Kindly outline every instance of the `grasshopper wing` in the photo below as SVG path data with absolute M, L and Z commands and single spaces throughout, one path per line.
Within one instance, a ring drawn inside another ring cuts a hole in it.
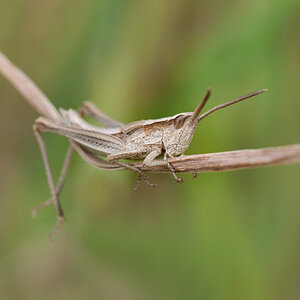
M 68 138 L 78 143 L 103 155 L 107 155 L 115 153 L 125 149 L 125 145 L 122 140 L 114 136 L 104 133 L 86 130 L 81 129 L 73 127 L 63 126 L 65 125 L 59 125 L 46 118 L 41 117 L 36 120 L 36 123 L 40 129 L 40 130 L 44 131 L 53 132 Z

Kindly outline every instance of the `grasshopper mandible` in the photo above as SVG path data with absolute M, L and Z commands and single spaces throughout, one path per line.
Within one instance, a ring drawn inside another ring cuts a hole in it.
M 0 71 L 43 117 L 39 117 L 35 122 L 33 127 L 42 155 L 51 192 L 51 198 L 38 207 L 35 212 L 42 207 L 53 204 L 56 209 L 58 218 L 58 224 L 52 233 L 51 237 L 58 232 L 64 220 L 64 215 L 59 200 L 59 195 L 62 188 L 74 148 L 86 162 L 97 168 L 113 170 L 120 169 L 129 169 L 139 173 L 137 184 L 143 179 L 152 186 L 144 172 L 138 168 L 120 161 L 120 159 L 143 159 L 143 165 L 150 167 L 155 159 L 160 155 L 164 155 L 164 160 L 178 183 L 183 181 L 176 176 L 176 171 L 168 161 L 168 157 L 172 158 L 184 154 L 190 144 L 199 121 L 218 110 L 262 93 L 267 89 L 261 90 L 236 99 L 217 106 L 200 115 L 210 95 L 210 88 L 194 112 L 179 113 L 173 116 L 159 119 L 140 121 L 124 124 L 106 115 L 90 102 L 85 102 L 79 113 L 71 109 L 58 111 L 51 102 L 27 76 L 13 64 L 0 52 Z M 55 186 L 45 145 L 41 135 L 43 131 L 56 133 L 69 139 L 71 145 L 68 151 L 59 181 Z M 89 115 L 103 125 L 103 127 L 94 126 L 84 120 L 83 115 Z

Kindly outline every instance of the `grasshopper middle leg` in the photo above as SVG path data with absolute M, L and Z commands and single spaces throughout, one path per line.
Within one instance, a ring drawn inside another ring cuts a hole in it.
M 143 162 L 144 165 L 147 166 L 152 166 L 152 163 L 156 157 L 158 157 L 161 153 L 161 152 L 160 148 L 149 153 L 145 158 Z M 182 183 L 183 181 L 183 179 L 182 179 L 177 176 L 175 168 L 168 162 L 166 155 L 167 155 L 165 151 L 164 160 L 166 162 L 167 166 L 170 170 L 172 172 L 173 176 L 177 182 Z
M 145 181 L 149 186 L 154 187 L 157 185 L 152 183 L 151 183 L 148 177 L 145 173 L 145 172 L 138 168 L 137 167 L 131 166 L 125 163 L 120 162 L 119 159 L 125 158 L 128 159 L 135 157 L 138 153 L 137 151 L 125 151 L 119 153 L 108 155 L 107 158 L 109 162 L 116 161 L 118 161 L 118 164 L 122 166 L 126 169 L 128 169 L 137 172 L 139 175 L 138 179 L 137 179 L 135 187 L 134 186 L 133 190 L 137 191 L 139 187 L 142 180 L 146 180 Z

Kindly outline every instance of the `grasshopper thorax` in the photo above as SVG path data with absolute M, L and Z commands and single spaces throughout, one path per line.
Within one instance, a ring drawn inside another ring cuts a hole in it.
M 170 156 L 178 156 L 183 154 L 189 146 L 191 142 L 198 123 L 199 122 L 198 117 L 210 95 L 210 90 L 209 88 L 204 98 L 194 112 L 182 113 L 174 116 L 168 121 L 168 125 L 165 131 L 163 140 L 164 146 L 166 153 Z
M 193 113 L 184 113 L 177 115 L 170 119 L 164 131 L 163 138 L 164 147 L 166 152 L 169 156 L 178 156 L 184 153 L 189 146 L 191 142 L 198 123 L 196 119 L 192 119 Z

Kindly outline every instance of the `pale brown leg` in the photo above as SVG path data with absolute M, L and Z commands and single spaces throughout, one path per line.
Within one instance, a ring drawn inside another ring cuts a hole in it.
M 133 189 L 135 191 L 137 191 L 139 189 L 141 181 L 144 180 L 147 184 L 148 185 L 152 187 L 156 187 L 156 184 L 151 183 L 148 177 L 145 173 L 145 172 L 136 167 L 128 165 L 129 164 L 123 163 L 118 161 L 118 164 L 122 166 L 126 169 L 137 172 L 139 175 L 135 185 Z
M 178 177 L 176 173 L 176 169 L 171 165 L 172 164 L 168 162 L 167 158 L 167 154 L 165 151 L 164 160 L 167 164 L 168 167 L 172 173 L 174 178 L 177 181 L 175 182 L 182 183 L 185 181 L 183 179 Z
M 45 144 L 42 138 L 37 124 L 35 124 L 33 128 L 34 130 L 35 135 L 40 148 L 45 168 L 49 186 L 50 187 L 51 197 L 52 202 L 57 212 L 57 218 L 58 222 L 57 225 L 54 230 L 50 233 L 49 237 L 49 241 L 52 242 L 54 237 L 60 230 L 64 221 L 64 216 L 63 211 L 61 206 L 56 192 L 55 185 L 47 153 L 46 149 Z
M 66 154 L 66 155 L 62 169 L 60 175 L 59 179 L 57 183 L 57 195 L 59 196 L 62 190 L 65 180 L 70 164 L 73 152 L 74 152 L 72 145 L 70 145 Z
M 113 154 L 109 154 L 107 157 L 108 161 L 110 162 L 114 162 L 119 160 L 120 159 L 129 159 L 134 158 L 140 154 L 138 151 L 121 151 Z
M 70 145 L 67 152 L 62 169 L 60 175 L 59 179 L 56 186 L 56 194 L 58 198 L 62 190 L 67 173 L 70 163 L 72 155 L 74 151 L 73 147 Z M 48 200 L 42 203 L 32 210 L 32 214 L 35 218 L 40 209 L 50 206 L 53 202 L 52 199 L 48 199 Z
M 53 202 L 51 198 L 47 200 L 36 206 L 31 212 L 32 216 L 35 217 L 36 217 L 38 213 L 41 209 L 49 206 L 53 204 Z
M 138 191 L 140 187 L 140 185 L 142 181 L 143 177 L 139 174 L 134 187 L 131 189 L 134 191 Z
M 145 158 L 143 162 L 143 165 L 151 167 L 152 163 L 156 157 L 158 157 L 161 153 L 161 149 L 156 149 L 158 150 L 155 150 L 149 153 Z
M 108 155 L 107 157 L 109 162 L 116 161 L 118 161 L 118 164 L 122 166 L 127 169 L 137 172 L 139 175 L 135 186 L 133 189 L 134 191 L 138 190 L 139 187 L 142 179 L 146 181 L 145 182 L 150 186 L 153 187 L 157 186 L 155 184 L 151 183 L 148 177 L 145 173 L 145 172 L 136 167 L 131 166 L 127 164 L 120 162 L 119 159 L 126 158 L 124 159 L 133 157 L 139 152 L 133 151 L 128 151 L 126 152 L 121 152 L 114 154 Z
M 143 162 L 143 165 L 147 166 L 151 166 L 152 163 L 155 158 L 161 154 L 161 150 L 159 149 L 157 149 L 148 154 L 145 158 Z M 139 189 L 140 184 L 142 180 L 143 178 L 147 184 L 152 187 L 155 187 L 156 185 L 151 183 L 148 178 L 148 175 L 147 178 L 145 174 L 139 174 L 139 176 L 136 182 L 136 184 L 133 190 L 136 191 Z

